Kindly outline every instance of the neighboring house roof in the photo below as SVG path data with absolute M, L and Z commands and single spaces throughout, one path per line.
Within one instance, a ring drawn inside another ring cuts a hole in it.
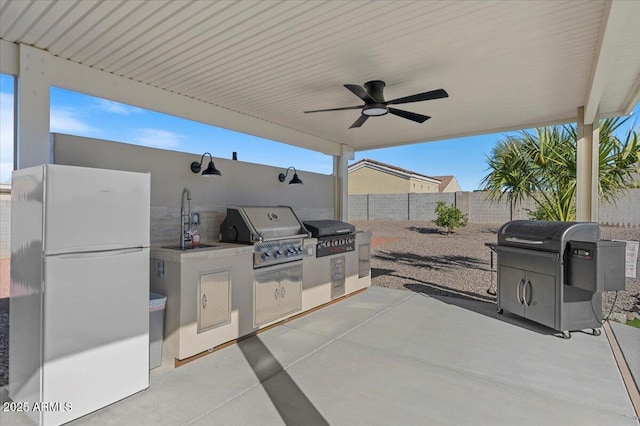
M 374 160 L 365 158 L 349 166 L 347 171 L 350 173 L 364 167 L 369 167 L 384 172 L 408 179 L 411 178 L 421 180 L 440 185 L 442 183 L 439 179 L 418 173 L 392 165 Z
M 438 180 L 441 182 L 438 189 L 438 192 L 443 192 L 446 187 L 455 179 L 455 176 L 451 175 L 447 176 L 433 176 L 433 178 Z

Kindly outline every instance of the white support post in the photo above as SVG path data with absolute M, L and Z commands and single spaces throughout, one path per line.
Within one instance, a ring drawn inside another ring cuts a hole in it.
M 593 123 L 584 123 L 584 106 L 578 109 L 577 131 L 576 186 L 576 217 L 578 221 L 587 221 L 598 222 L 598 212 L 599 196 L 598 189 L 599 159 L 599 120 L 597 112 Z
M 15 132 L 14 155 L 14 168 L 18 169 L 52 162 L 52 154 L 50 144 L 50 84 L 51 80 L 50 61 L 50 55 L 45 51 L 21 44 L 19 48 L 19 70 L 17 78 L 17 88 L 15 98 Z
M 335 207 L 335 214 L 336 220 L 348 221 L 348 161 L 354 159 L 354 151 L 349 147 L 343 144 L 340 149 L 340 155 L 334 157 L 335 197 L 334 203 Z

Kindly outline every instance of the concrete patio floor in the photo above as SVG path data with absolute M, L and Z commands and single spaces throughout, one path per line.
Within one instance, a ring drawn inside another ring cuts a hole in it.
M 493 304 L 461 299 L 437 298 L 405 291 L 371 287 L 366 292 L 288 322 L 175 369 L 164 366 L 152 370 L 149 389 L 75 421 L 71 425 L 280 425 L 390 425 L 478 424 L 531 425 L 639 425 L 605 335 L 595 336 L 577 331 L 569 341 L 556 337 L 551 330 L 508 314 L 498 315 Z M 31 424 L 22 414 L 4 412 L 0 423 L 10 425 Z

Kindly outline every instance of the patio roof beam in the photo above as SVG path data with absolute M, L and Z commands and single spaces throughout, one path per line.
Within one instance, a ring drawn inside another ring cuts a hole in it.
M 191 120 L 305 148 L 331 155 L 340 155 L 340 144 L 267 121 L 155 87 L 56 57 L 52 57 L 53 85 L 91 95 Z
M 624 33 L 624 29 L 629 17 L 633 15 L 634 11 L 634 7 L 633 2 L 614 0 L 605 4 L 605 13 L 599 36 L 599 42 L 595 58 L 595 65 L 592 70 L 591 80 L 584 108 L 584 124 L 589 124 L 594 123 L 610 72 L 613 68 L 615 64 L 617 50 Z M 631 98 L 626 105 L 621 105 L 619 111 L 630 111 L 635 103 Z
M 14 158 L 14 170 L 52 162 L 52 151 L 50 145 L 50 55 L 45 51 L 21 44 L 19 48 L 18 76 L 14 101 L 15 111 Z
M 321 138 L 295 129 L 285 127 L 254 117 L 138 82 L 51 55 L 46 51 L 30 47 L 32 52 L 40 51 L 43 56 L 47 56 L 50 63 L 50 85 L 154 111 L 248 134 L 324 153 L 328 155 L 340 155 L 341 151 L 339 143 Z M 0 52 L 2 59 L 0 66 L 0 72 L 20 77 L 18 45 L 0 39 Z M 47 98 L 47 109 L 49 103 Z

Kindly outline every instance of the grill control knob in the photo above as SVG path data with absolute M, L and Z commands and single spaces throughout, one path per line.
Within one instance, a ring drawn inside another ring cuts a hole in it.
M 263 260 L 267 260 L 271 257 L 268 252 L 263 252 L 261 257 L 262 257 Z
M 278 249 L 278 250 L 275 251 L 275 257 L 277 258 L 282 256 L 282 251 Z

